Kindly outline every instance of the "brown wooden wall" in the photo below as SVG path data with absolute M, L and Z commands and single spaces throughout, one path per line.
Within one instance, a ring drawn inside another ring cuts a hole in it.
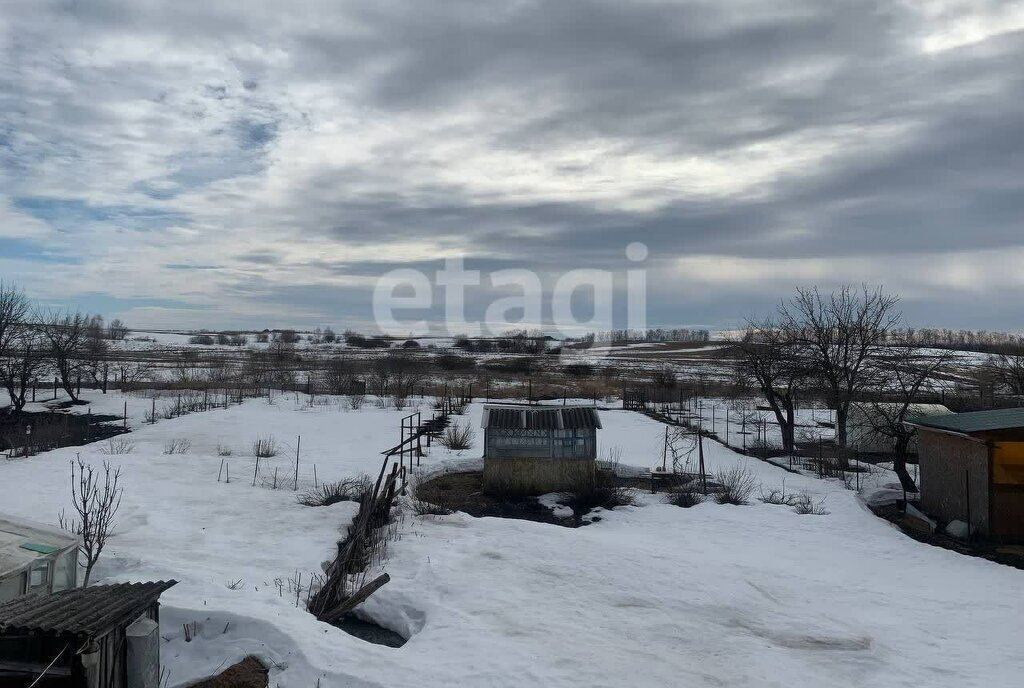
M 968 521 L 968 503 L 972 529 L 982 535 L 990 535 L 989 512 L 989 448 L 986 444 L 953 435 L 921 429 L 919 445 L 921 504 L 925 512 L 945 522 L 956 520 Z

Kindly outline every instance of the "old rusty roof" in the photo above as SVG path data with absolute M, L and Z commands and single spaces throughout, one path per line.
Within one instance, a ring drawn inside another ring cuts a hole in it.
M 592 407 L 565 406 L 557 407 L 532 407 L 505 405 L 485 405 L 481 427 L 489 429 L 553 430 L 558 429 L 600 429 L 601 425 L 597 410 Z
M 916 426 L 950 432 L 969 434 L 1005 430 L 1024 429 L 1024 407 L 983 411 L 923 417 L 908 418 L 907 423 Z
M 69 633 L 77 636 L 100 637 L 120 625 L 131 623 L 159 598 L 160 594 L 177 583 L 173 580 L 142 583 L 124 583 L 71 589 L 51 594 L 32 594 L 14 598 L 0 606 L 0 635 L 7 633 Z

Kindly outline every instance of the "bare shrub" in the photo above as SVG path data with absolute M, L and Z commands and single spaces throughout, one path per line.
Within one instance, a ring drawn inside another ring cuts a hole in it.
M 698 488 L 697 481 L 691 480 L 676 486 L 670 493 L 669 503 L 684 508 L 689 508 L 697 505 L 703 502 L 705 497 Z
M 277 442 L 273 435 L 269 435 L 258 437 L 254 442 L 252 448 L 253 456 L 259 458 L 270 458 L 276 456 L 278 452 Z
M 565 505 L 573 509 L 574 514 L 579 517 L 596 508 L 613 509 L 619 506 L 633 506 L 637 503 L 634 494 L 630 488 L 618 486 L 612 473 L 604 471 L 597 471 L 592 478 L 582 476 L 573 488 L 565 492 Z
M 827 515 L 829 512 L 824 508 L 825 498 L 823 497 L 818 500 L 814 500 L 809 494 L 802 493 L 795 498 L 793 506 L 796 513 L 803 515 Z
M 438 440 L 440 445 L 450 450 L 466 450 L 472 448 L 475 438 L 475 432 L 471 426 L 467 425 L 463 426 L 458 424 L 453 424 L 447 428 Z
M 135 443 L 130 441 L 127 438 L 121 437 L 110 439 L 107 444 L 99 449 L 99 453 L 106 455 L 120 455 L 132 453 L 136 447 Z
M 716 480 L 720 485 L 720 489 L 715 495 L 715 501 L 720 504 L 745 505 L 757 485 L 753 473 L 739 465 L 730 469 L 722 470 L 716 474 Z
M 113 527 L 113 520 L 119 507 L 124 490 L 119 484 L 120 468 L 112 470 L 108 462 L 104 462 L 102 474 L 79 458 L 72 465 L 71 476 L 73 505 L 77 518 L 66 518 L 62 510 L 57 519 L 60 527 L 81 537 L 80 551 L 85 558 L 85 572 L 83 587 L 88 587 L 92 570 L 102 552 Z
M 233 450 L 229 447 L 222 445 L 217 444 L 217 455 L 223 457 L 233 456 Z
M 365 402 L 365 395 L 361 394 L 351 394 L 348 398 L 349 407 L 353 410 L 358 410 L 362 408 Z
M 792 493 L 786 493 L 784 480 L 781 489 L 774 489 L 766 491 L 762 484 L 759 488 L 759 494 L 758 499 L 765 504 L 791 506 L 795 506 L 799 497 L 800 496 Z
M 612 445 L 605 448 L 604 457 L 603 461 L 610 465 L 617 467 L 621 461 L 623 453 L 622 445 Z
M 334 482 L 326 482 L 313 489 L 309 490 L 298 496 L 297 500 L 299 504 L 312 507 L 327 506 L 345 501 L 358 502 L 366 492 L 372 488 L 370 478 L 365 475 Z
M 163 453 L 169 455 L 179 455 L 188 454 L 191 450 L 192 443 L 190 439 L 186 438 L 174 438 L 165 444 L 164 451 Z

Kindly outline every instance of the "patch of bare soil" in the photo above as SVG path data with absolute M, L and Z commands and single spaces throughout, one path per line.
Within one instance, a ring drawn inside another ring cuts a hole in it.
M 483 490 L 482 473 L 478 471 L 444 474 L 420 484 L 416 487 L 416 499 L 452 511 L 460 511 L 475 517 L 494 517 L 520 519 L 571 527 L 577 524 L 572 517 L 564 518 L 556 517 L 550 509 L 540 504 L 536 497 L 499 497 L 485 494 Z
M 228 668 L 218 675 L 199 683 L 193 684 L 192 688 L 268 688 L 268 671 L 258 659 L 251 656 Z
M 408 640 L 398 633 L 372 622 L 361 619 L 353 615 L 347 615 L 333 625 L 351 635 L 367 642 L 388 647 L 401 648 Z
M 28 412 L 12 413 L 0 411 L 0 451 L 23 448 L 27 440 L 31 442 L 32 450 L 36 452 L 67 446 L 77 446 L 105 439 L 128 432 L 123 426 L 121 418 L 117 416 L 94 414 L 74 414 L 53 411 L 47 412 Z M 25 432 L 31 428 L 30 436 Z

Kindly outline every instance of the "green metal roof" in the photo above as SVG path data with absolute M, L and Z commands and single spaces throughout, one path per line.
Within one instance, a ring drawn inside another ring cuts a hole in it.
M 986 411 L 908 418 L 907 422 L 920 426 L 967 434 L 982 432 L 1015 429 L 1024 429 L 1024 408 L 1012 408 Z

